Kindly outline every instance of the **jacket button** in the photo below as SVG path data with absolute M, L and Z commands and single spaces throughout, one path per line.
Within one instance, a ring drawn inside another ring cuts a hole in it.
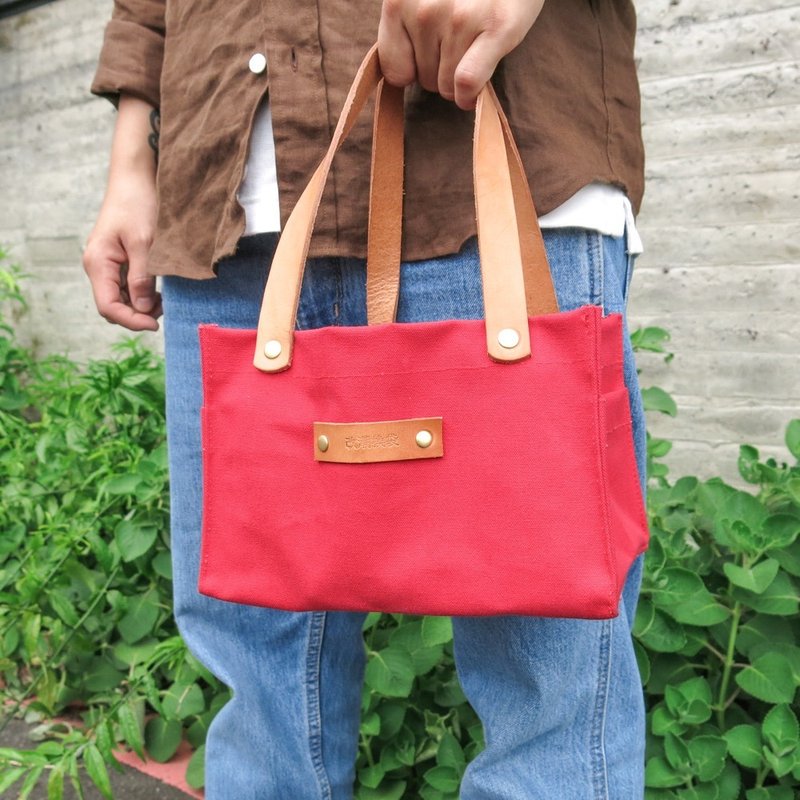
M 251 72 L 255 74 L 261 74 L 266 70 L 267 64 L 266 56 L 262 53 L 256 53 L 251 56 L 248 66 Z

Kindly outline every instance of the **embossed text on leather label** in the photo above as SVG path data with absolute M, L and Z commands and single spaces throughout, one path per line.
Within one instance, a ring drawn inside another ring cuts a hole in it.
M 360 463 L 437 458 L 443 456 L 442 417 L 430 417 L 370 422 L 313 422 L 314 458 L 319 461 L 346 463 Z

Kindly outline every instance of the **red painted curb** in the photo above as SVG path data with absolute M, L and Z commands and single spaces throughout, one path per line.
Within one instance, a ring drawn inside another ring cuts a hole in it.
M 203 800 L 205 794 L 200 790 L 193 789 L 186 783 L 185 776 L 187 766 L 193 752 L 188 742 L 182 741 L 176 753 L 170 761 L 163 763 L 152 760 L 142 761 L 137 754 L 130 750 L 118 750 L 113 753 L 119 762 L 159 781 L 185 792 L 189 796 L 198 800 Z

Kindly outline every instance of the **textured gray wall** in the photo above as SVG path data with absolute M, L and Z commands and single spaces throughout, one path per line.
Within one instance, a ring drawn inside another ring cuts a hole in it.
M 639 56 L 649 180 L 640 224 L 647 252 L 638 261 L 632 296 L 633 323 L 657 324 L 671 330 L 676 359 L 667 367 L 654 358 L 643 359 L 644 383 L 658 383 L 674 393 L 681 409 L 677 420 L 652 419 L 652 430 L 677 442 L 671 460 L 675 473 L 734 474 L 738 442 L 747 441 L 780 455 L 784 423 L 800 413 L 800 39 L 800 4 L 786 0 L 743 0 L 735 5 L 712 0 L 639 0 Z M 89 232 L 102 197 L 113 116 L 111 106 L 87 94 L 110 3 L 93 0 L 59 0 L 32 12 L 0 22 L 0 241 L 10 244 L 18 261 L 32 274 L 32 313 L 22 322 L 24 335 L 44 351 L 66 351 L 80 358 L 103 354 L 120 332 L 97 317 L 80 264 L 80 247 Z

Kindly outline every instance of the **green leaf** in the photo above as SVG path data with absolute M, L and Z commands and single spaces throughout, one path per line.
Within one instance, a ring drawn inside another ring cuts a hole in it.
M 661 570 L 658 576 L 657 587 L 653 592 L 652 597 L 656 605 L 679 622 L 686 624 L 707 626 L 720 623 L 729 616 L 728 610 L 716 602 L 715 598 L 708 590 L 700 577 L 695 573 L 680 567 L 668 567 Z
M 696 677 L 684 681 L 677 685 L 666 685 L 665 690 L 665 702 L 671 713 L 684 723 L 692 725 L 698 725 L 707 721 L 711 715 L 712 692 L 708 681 L 702 677 Z
M 735 585 L 760 595 L 768 588 L 775 578 L 780 567 L 779 562 L 771 558 L 767 558 L 751 568 L 745 568 L 730 562 L 723 564 L 723 570 L 729 581 Z
M 108 800 L 113 800 L 112 789 L 106 765 L 98 749 L 93 743 L 89 743 L 83 753 L 83 760 L 87 773 L 94 784 L 103 796 Z
M 638 351 L 646 351 L 662 353 L 665 352 L 664 344 L 671 339 L 669 332 L 662 328 L 654 326 L 647 326 L 649 327 L 639 328 L 632 332 L 630 337 L 634 349 Z
M 377 712 L 380 718 L 380 731 L 379 735 L 381 739 L 387 739 L 391 740 L 400 730 L 403 724 L 406 713 L 406 707 L 404 703 L 390 702 L 383 702 L 378 707 Z
M 800 737 L 800 731 L 797 718 L 789 705 L 783 704 L 774 707 L 767 713 L 762 724 L 762 735 L 775 755 L 783 756 L 795 750 L 798 745 Z
M 744 480 L 750 483 L 759 484 L 761 477 L 761 472 L 759 468 L 759 453 L 757 449 L 748 445 L 741 445 L 737 464 L 740 474 Z
M 362 734 L 366 736 L 374 736 L 380 734 L 381 719 L 377 712 L 372 712 L 362 718 L 360 729 Z
M 678 786 L 684 783 L 683 777 L 671 767 L 669 763 L 661 756 L 657 756 L 647 761 L 645 772 L 645 781 L 647 787 L 658 788 L 668 788 Z
M 423 775 L 424 780 L 436 789 L 443 792 L 453 792 L 457 791 L 460 783 L 460 774 L 456 769 L 446 766 L 436 766 L 426 771 Z
M 170 760 L 176 752 L 182 739 L 182 724 L 176 720 L 167 720 L 161 717 L 154 717 L 148 721 L 145 727 L 144 741 L 148 754 L 157 762 L 164 763 Z
M 762 761 L 762 745 L 760 731 L 755 725 L 741 724 L 729 729 L 723 734 L 728 746 L 728 751 L 735 761 L 745 767 L 752 769 L 759 769 Z
M 796 577 L 800 577 L 800 540 L 799 540 L 786 547 L 779 549 L 767 551 L 770 556 L 779 562 L 780 566 L 787 572 Z
M 675 652 L 686 646 L 687 640 L 682 625 L 669 616 L 663 610 L 655 608 L 648 598 L 642 598 L 637 606 L 634 628 L 634 633 L 640 641 L 647 649 L 659 652 Z
M 63 763 L 51 769 L 47 784 L 47 800 L 62 800 L 64 793 L 64 784 L 65 772 Z
M 782 756 L 776 755 L 771 749 L 765 749 L 763 757 L 776 777 L 781 778 L 791 773 L 796 763 L 794 751 Z
M 27 800 L 31 793 L 38 783 L 44 771 L 44 767 L 42 764 L 31 769 L 26 776 L 20 788 L 20 792 L 18 796 L 18 800 Z
M 800 517 L 793 514 L 782 513 L 769 516 L 765 521 L 763 527 L 764 537 L 771 547 L 778 549 L 787 547 L 794 543 L 800 535 Z
M 453 637 L 452 626 L 452 622 L 450 617 L 443 617 L 427 616 L 422 621 L 421 635 L 423 643 L 428 647 L 445 644 L 451 641 Z
M 398 647 L 391 646 L 378 652 L 371 654 L 365 672 L 365 681 L 368 686 L 381 694 L 391 697 L 406 697 L 410 694 L 415 676 L 413 662 L 410 654 L 405 650 Z
M 456 675 L 453 675 L 449 680 L 445 680 L 437 686 L 434 696 L 435 703 L 439 706 L 446 708 L 458 707 L 467 702 L 466 698 Z
M 641 390 L 645 411 L 656 411 L 675 417 L 677 414 L 677 406 L 674 400 L 669 394 L 659 387 L 648 387 Z
M 83 687 L 93 693 L 100 693 L 116 687 L 125 679 L 125 675 L 119 671 L 110 663 L 106 659 L 101 657 L 93 658 L 90 665 L 86 670 L 83 676 Z
M 651 671 L 650 659 L 646 650 L 638 640 L 634 640 L 633 643 L 637 664 L 640 675 L 642 685 L 646 685 L 650 677 Z
M 124 740 L 134 751 L 142 761 L 145 761 L 144 748 L 144 742 L 142 734 L 141 722 L 139 716 L 129 703 L 125 703 L 119 708 L 118 715 L 118 719 Z
M 205 745 L 201 745 L 193 754 L 187 766 L 185 775 L 187 784 L 194 789 L 201 789 L 204 785 L 204 769 Z
M 763 614 L 757 614 L 749 619 L 747 623 L 739 629 L 739 633 L 736 642 L 737 650 L 748 656 L 754 648 L 766 643 L 794 643 L 794 635 L 791 623 L 787 618 L 771 616 Z
M 789 422 L 786 430 L 785 439 L 788 450 L 799 462 L 800 460 L 800 419 L 794 419 Z
M 722 773 L 727 752 L 727 745 L 724 739 L 716 736 L 708 735 L 699 735 L 689 741 L 688 746 L 694 772 L 701 782 L 713 781 Z
M 422 631 L 423 621 L 414 620 L 405 622 L 397 627 L 390 637 L 390 646 L 406 649 L 411 656 L 415 676 L 420 676 L 426 674 L 440 662 L 443 654 L 443 649 L 441 645 L 437 645 L 430 647 L 426 646 L 423 641 Z
M 74 605 L 62 594 L 57 590 L 53 590 L 48 596 L 49 601 L 55 612 L 69 627 L 74 627 L 78 624 L 80 617 L 76 610 Z
M 134 644 L 152 633 L 157 623 L 160 610 L 158 603 L 158 596 L 155 591 L 151 590 L 143 594 L 134 596 L 129 603 L 127 612 L 117 625 L 119 631 L 125 641 L 129 644 Z
M 118 475 L 107 481 L 104 486 L 105 491 L 111 494 L 120 495 L 124 495 L 133 494 L 141 481 L 141 477 L 135 474 L 129 474 Z
M 156 525 L 139 523 L 132 520 L 122 520 L 115 529 L 115 540 L 121 556 L 124 562 L 131 562 L 148 551 L 154 544 L 158 531 Z
M 366 615 L 366 617 L 362 626 L 362 631 L 366 632 L 375 626 L 381 619 L 383 615 L 379 612 L 371 612 Z
M 181 720 L 191 716 L 200 714 L 205 708 L 205 700 L 200 686 L 196 683 L 188 684 L 175 683 L 165 691 L 162 701 L 162 708 L 165 716 L 170 719 Z
M 718 793 L 716 800 L 738 800 L 740 796 L 741 780 L 741 776 L 738 768 L 732 761 L 728 760 L 725 764 L 722 774 L 717 779 L 715 783 Z
M 363 787 L 359 789 L 357 800 L 401 800 L 405 794 L 406 782 L 394 780 L 395 781 L 384 781 L 378 788 L 372 789 L 368 787 Z
M 672 733 L 676 735 L 680 735 L 686 730 L 686 726 L 675 717 L 664 704 L 659 704 L 652 710 L 651 721 L 651 730 L 654 735 L 663 737 L 668 733 Z
M 762 613 L 780 616 L 797 615 L 800 605 L 797 590 L 789 576 L 783 572 L 779 572 L 767 589 L 760 595 L 736 587 L 733 591 L 734 598 L 744 603 L 754 610 Z
M 128 644 L 124 641 L 119 642 L 113 647 L 112 651 L 114 659 L 127 667 L 142 663 L 152 657 L 159 647 L 159 641 L 156 639 L 149 639 L 133 645 Z
M 673 733 L 666 733 L 664 739 L 664 750 L 667 761 L 672 768 L 683 775 L 690 763 L 690 757 L 688 748 L 685 742 Z
M 108 721 L 101 721 L 95 729 L 95 739 L 96 745 L 104 760 L 108 763 L 114 761 L 113 752 L 115 744 L 111 732 L 111 723 Z
M 746 800 L 795 800 L 792 788 L 785 786 L 772 786 L 750 789 L 746 790 L 745 794 Z
M 74 752 L 70 757 L 68 764 L 68 773 L 73 791 L 77 799 L 78 800 L 85 800 L 85 795 L 81 781 L 77 757 L 77 752 Z
M 459 775 L 464 771 L 466 764 L 466 759 L 462 748 L 458 740 L 450 733 L 445 733 L 440 742 L 438 748 L 436 758 L 437 765 L 454 768 Z
M 770 653 L 759 656 L 754 662 L 736 675 L 735 680 L 740 687 L 754 697 L 767 703 L 791 703 L 795 693 L 795 685 L 790 663 L 786 657 L 777 653 Z
M 169 551 L 161 551 L 154 556 L 151 562 L 154 571 L 161 577 L 167 580 L 172 580 L 172 570 L 171 555 Z
M 5 792 L 25 774 L 26 770 L 24 767 L 18 767 L 16 768 L 4 769 L 0 774 L 0 796 Z
M 366 787 L 374 789 L 379 786 L 385 775 L 385 769 L 379 764 L 359 769 L 358 777 L 361 784 Z

